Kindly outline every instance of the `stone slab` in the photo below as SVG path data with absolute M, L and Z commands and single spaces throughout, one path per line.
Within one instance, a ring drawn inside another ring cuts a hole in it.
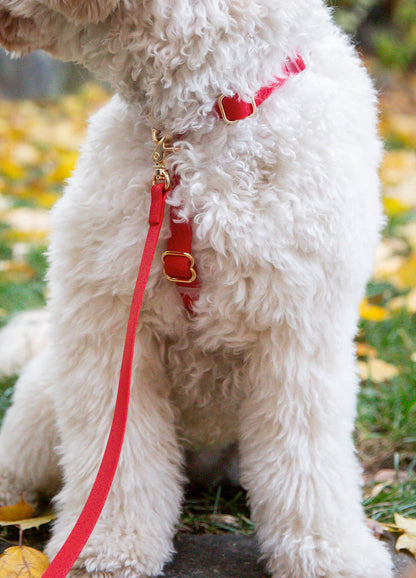
M 259 556 L 258 548 L 254 538 L 241 535 L 230 535 L 189 535 L 179 536 L 176 541 L 177 553 L 173 562 L 167 566 L 163 575 L 166 578 L 270 578 L 265 570 L 263 565 L 258 562 Z M 388 546 L 392 552 L 395 565 L 395 578 L 407 578 L 412 567 L 416 568 L 416 564 L 412 557 L 405 554 L 397 554 L 394 549 L 393 543 L 388 542 Z

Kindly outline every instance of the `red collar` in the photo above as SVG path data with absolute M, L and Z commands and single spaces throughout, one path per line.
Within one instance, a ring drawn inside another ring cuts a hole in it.
M 233 124 L 244 119 L 255 115 L 258 107 L 274 92 L 285 84 L 290 77 L 296 75 L 305 70 L 306 65 L 300 54 L 297 52 L 294 58 L 288 58 L 285 62 L 283 68 L 283 75 L 279 77 L 275 77 L 271 83 L 261 88 L 254 96 L 251 102 L 241 101 L 238 95 L 228 96 L 221 96 L 217 101 L 214 107 L 214 110 L 222 120 L 228 124 Z
M 192 255 L 192 221 L 182 222 L 178 221 L 177 208 L 171 207 L 170 222 L 171 236 L 168 242 L 167 249 L 162 256 L 165 276 L 168 280 L 175 283 L 182 298 L 184 305 L 188 312 L 192 313 L 192 306 L 198 297 L 200 286 L 194 259 Z M 213 110 L 226 124 L 233 124 L 239 121 L 255 115 L 258 107 L 274 92 L 285 84 L 289 78 L 305 70 L 306 65 L 300 54 L 296 53 L 295 57 L 286 59 L 283 68 L 283 75 L 275 78 L 271 83 L 261 88 L 254 96 L 251 102 L 241 101 L 238 95 L 219 97 Z M 175 176 L 172 181 L 172 188 L 179 183 L 179 177 Z

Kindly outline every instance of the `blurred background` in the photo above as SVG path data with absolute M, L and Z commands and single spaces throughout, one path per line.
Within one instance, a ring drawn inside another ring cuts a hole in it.
M 356 433 L 357 444 L 365 473 L 365 505 L 368 515 L 379 521 L 392 522 L 394 512 L 416 517 L 416 317 L 416 0 L 339 0 L 332 3 L 337 21 L 352 37 L 374 79 L 380 95 L 380 130 L 386 144 L 386 155 L 381 171 L 384 208 L 389 219 L 378 252 L 373 278 L 361 306 L 361 322 L 357 342 L 358 369 L 361 379 L 360 397 Z M 45 302 L 45 251 L 49 231 L 48 210 L 58 197 L 76 162 L 79 147 L 83 140 L 88 116 L 109 98 L 107 89 L 94 82 L 86 71 L 78 67 L 58 62 L 41 53 L 35 53 L 21 60 L 13 60 L 0 51 L 0 326 L 20 309 L 42 307 Z M 185 507 L 182 531 L 236 531 L 251 532 L 252 528 L 243 505 L 235 496 L 229 501 L 217 491 Z M 15 377 L 0 379 L 0 412 L 9 404 Z

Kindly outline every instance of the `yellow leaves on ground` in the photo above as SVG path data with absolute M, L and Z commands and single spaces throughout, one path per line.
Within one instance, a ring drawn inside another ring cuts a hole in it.
M 392 199 L 397 201 L 396 210 L 400 207 L 400 202 L 403 209 L 416 206 L 416 195 L 415 191 L 416 181 L 416 151 L 402 150 L 393 150 L 386 154 L 380 174 L 383 185 L 383 195 L 389 200 L 385 206 L 387 211 Z
M 77 159 L 79 148 L 84 139 L 88 116 L 109 98 L 106 91 L 95 84 L 86 84 L 78 96 L 66 95 L 54 103 L 50 102 L 47 106 L 41 102 L 3 100 L 0 112 L 0 192 L 13 198 L 36 203 L 36 205 L 49 209 L 57 199 L 64 181 L 71 175 Z
M 367 520 L 368 527 L 372 530 L 373 534 L 380 538 L 388 532 L 401 535 L 397 539 L 395 547 L 397 552 L 405 550 L 412 554 L 416 559 L 416 519 L 410 518 L 406 518 L 396 512 L 394 515 L 395 524 L 380 523 L 370 519 Z
M 40 578 L 48 567 L 49 562 L 46 556 L 42 553 L 32 548 L 19 545 L 19 546 L 8 548 L 0 557 L 0 578 Z M 38 528 L 43 524 L 48 523 L 54 519 L 54 515 L 50 514 L 39 517 L 33 517 L 34 513 L 34 508 L 27 503 L 23 496 L 17 504 L 10 506 L 5 506 L 0 508 L 0 526 L 18 526 L 22 532 L 27 529 L 34 528 Z
M 24 519 L 16 520 L 12 522 L 8 522 L 0 520 L 0 526 L 17 526 L 23 531 L 34 528 L 39 529 L 40 526 L 52 522 L 55 518 L 55 514 L 49 513 L 42 516 L 35 517 Z
M 404 147 L 416 148 L 416 119 L 413 115 L 398 113 L 394 113 L 396 114 L 391 114 L 389 119 L 390 127 L 393 130 L 396 137 Z
M 390 198 L 385 196 L 383 200 L 384 209 L 387 216 L 392 217 L 399 215 L 411 209 L 411 207 L 403 202 L 396 198 Z
M 33 528 L 38 528 L 42 525 L 51 522 L 55 517 L 53 513 L 47 513 L 42 516 L 34 517 L 35 512 L 33 507 L 25 501 L 23 495 L 18 503 L 10 506 L 4 506 L 0 508 L 0 526 L 8 526 L 12 525 L 19 526 L 22 531 Z
M 365 320 L 374 321 L 382 321 L 386 319 L 390 316 L 388 312 L 383 308 L 377 305 L 370 304 L 366 298 L 360 303 L 360 317 Z
M 372 358 L 365 361 L 358 361 L 357 364 L 360 377 L 363 381 L 369 379 L 374 382 L 379 383 L 396 377 L 400 372 L 397 367 L 378 358 Z
M 0 508 L 0 521 L 7 522 L 14 522 L 25 519 L 33 517 L 34 513 L 34 509 L 32 506 L 25 502 L 23 495 L 20 500 L 17 504 L 9 506 L 4 506 Z
M 416 519 L 406 518 L 396 513 L 394 516 L 395 520 L 395 524 L 398 531 L 403 532 L 401 536 L 398 539 L 396 545 L 396 549 L 398 552 L 402 550 L 406 550 L 412 553 L 416 558 Z
M 363 342 L 356 343 L 356 349 L 358 357 L 367 359 L 357 362 L 360 380 L 370 380 L 376 383 L 380 383 L 392 379 L 401 373 L 398 368 L 378 358 L 378 353 L 376 349 Z M 366 297 L 360 304 L 360 318 L 366 320 L 376 322 L 384 321 L 390 317 L 390 313 L 385 309 L 375 304 L 371 304 Z
M 410 290 L 416 287 L 416 224 L 414 220 L 397 228 L 395 239 L 388 238 L 383 240 L 378 250 L 374 275 L 374 279 L 388 281 L 402 291 Z M 405 214 L 411 209 L 416 209 L 416 151 L 402 150 L 394 150 L 387 153 L 381 171 L 381 176 L 383 184 L 384 203 L 385 211 L 389 217 Z M 400 303 L 396 302 L 394 308 L 398 307 Z
M 4 553 L 0 557 L 0 578 L 40 578 L 49 566 L 49 560 L 44 554 L 32 548 L 24 546 L 17 546 L 6 549 Z
M 373 358 L 378 356 L 378 353 L 376 349 L 368 344 L 364 342 L 356 342 L 356 352 L 358 357 L 366 357 Z

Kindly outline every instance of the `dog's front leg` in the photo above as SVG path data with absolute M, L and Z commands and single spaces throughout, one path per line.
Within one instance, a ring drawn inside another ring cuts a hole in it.
M 172 538 L 181 503 L 181 456 L 174 431 L 173 416 L 167 397 L 167 387 L 157 348 L 150 332 L 142 330 L 138 335 L 131 403 L 125 441 L 117 473 L 104 510 L 93 533 L 70 575 L 89 577 L 115 576 L 119 578 L 158 576 L 172 552 Z M 52 558 L 66 538 L 83 506 L 97 470 L 109 431 L 114 402 L 114 388 L 109 385 L 117 382 L 117 373 L 120 366 L 122 341 L 111 332 L 112 342 L 104 344 L 103 335 L 73 342 L 73 336 L 68 341 L 68 358 L 73 357 L 76 348 L 77 365 L 70 368 L 65 359 L 60 359 L 59 386 L 56 402 L 62 441 L 61 446 L 64 486 L 57 499 L 58 517 L 47 551 Z
M 252 390 L 245 404 L 241 420 L 241 454 L 243 483 L 247 488 L 261 547 L 269 562 L 269 568 L 274 578 L 391 578 L 391 562 L 382 544 L 375 540 L 365 525 L 360 502 L 360 474 L 351 437 L 355 412 L 355 372 L 351 344 L 341 343 L 338 335 L 327 338 L 317 335 L 316 343 L 308 342 L 308 327 L 304 332 L 282 327 L 277 333 L 271 332 L 261 338 L 254 354 L 250 356 L 249 368 Z
M 29 503 L 36 504 L 39 498 L 46 497 L 51 498 L 60 486 L 60 477 L 56 448 L 58 444 L 53 404 L 50 393 L 51 385 L 49 370 L 51 363 L 47 349 L 27 365 L 16 385 L 12 405 L 7 412 L 2 426 L 0 438 L 0 505 L 10 505 L 15 503 L 23 496 Z

